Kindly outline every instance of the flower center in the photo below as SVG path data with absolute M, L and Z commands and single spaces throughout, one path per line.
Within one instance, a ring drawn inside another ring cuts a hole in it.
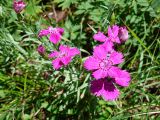
M 111 61 L 104 59 L 106 60 L 102 60 L 99 64 L 99 67 L 102 69 L 109 69 L 110 68 L 112 64 L 111 65 Z

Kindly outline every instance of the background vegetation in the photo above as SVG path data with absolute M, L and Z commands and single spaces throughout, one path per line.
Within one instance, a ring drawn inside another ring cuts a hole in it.
M 1 0 L 0 3 L 0 120 L 21 119 L 27 120 L 32 119 L 38 120 L 53 119 L 65 120 L 78 119 L 82 120 L 85 119 L 113 120 L 136 119 L 151 119 L 156 120 L 160 119 L 160 36 L 160 0 L 30 0 L 26 0 L 27 6 L 21 14 L 16 14 L 12 7 L 13 1 L 11 0 Z M 121 93 L 120 97 L 117 101 L 109 102 L 91 95 L 89 91 L 89 81 L 92 79 L 89 72 L 85 71 L 82 65 L 85 58 L 91 54 L 93 46 L 97 44 L 92 38 L 95 30 L 107 31 L 107 27 L 111 24 L 125 25 L 128 28 L 130 37 L 126 43 L 120 46 L 116 46 L 118 50 L 123 52 L 125 56 L 125 62 L 120 66 L 124 69 L 126 69 L 132 74 L 132 80 L 129 87 L 125 88 L 121 88 Z M 51 60 L 46 59 L 44 56 L 39 55 L 36 50 L 39 44 L 45 45 L 48 53 L 54 49 L 54 46 L 50 43 L 46 37 L 40 39 L 36 36 L 40 30 L 45 28 L 50 25 L 63 27 L 65 31 L 62 42 L 69 45 L 78 47 L 81 51 L 81 56 L 76 58 L 68 67 L 58 71 L 53 70 L 51 63 Z

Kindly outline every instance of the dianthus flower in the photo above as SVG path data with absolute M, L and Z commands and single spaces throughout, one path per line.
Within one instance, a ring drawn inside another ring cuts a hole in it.
M 103 98 L 104 99 L 108 101 L 109 100 L 115 100 L 117 97 L 118 99 L 119 93 L 120 95 L 119 91 L 114 85 L 112 80 L 102 79 L 98 79 L 100 80 L 95 80 L 91 81 L 90 89 L 91 93 L 95 95 L 96 96 L 102 96 Z
M 120 44 L 121 42 L 125 42 L 128 38 L 128 29 L 127 31 L 126 27 L 120 27 L 116 25 L 112 25 L 114 26 L 109 27 L 111 26 L 108 27 L 108 36 L 107 36 L 102 32 L 100 32 L 100 31 L 95 34 L 94 33 L 93 39 L 97 41 L 104 42 L 106 43 L 107 41 L 107 44 L 111 44 L 113 46 L 114 41 L 115 43 L 119 43 Z
M 119 37 L 118 36 L 119 30 L 119 26 L 115 25 L 114 24 L 111 28 L 109 25 L 108 30 L 108 36 L 111 41 L 117 43 L 121 43 Z
M 59 27 L 54 28 L 51 26 L 49 27 L 47 28 L 49 29 L 44 29 L 39 32 L 38 36 L 40 37 L 50 35 L 49 39 L 52 43 L 57 44 L 61 39 L 63 32 L 64 34 L 64 29 L 63 28 L 59 28 Z
M 114 76 L 114 78 L 104 78 L 96 80 L 91 81 L 91 85 L 90 87 L 91 93 L 92 93 L 97 96 L 101 96 L 104 98 L 102 99 L 109 100 L 116 100 L 114 99 L 118 98 L 119 94 L 120 94 L 118 89 L 114 86 L 114 82 L 115 83 L 121 86 L 126 87 L 128 86 L 131 78 L 130 79 L 130 74 L 124 70 L 120 70 L 119 68 L 113 68 L 116 70 L 113 70 L 112 76 Z
M 94 71 L 93 72 L 93 74 L 92 74 L 94 78 L 98 79 L 107 77 L 111 77 L 113 78 L 117 77 L 117 74 L 114 73 L 117 71 L 120 73 L 123 71 L 118 68 L 119 67 L 117 67 L 113 65 L 119 64 L 123 62 L 123 54 L 115 51 L 114 50 L 112 51 L 107 51 L 106 47 L 103 46 L 105 45 L 100 45 L 96 47 L 95 47 L 93 52 L 93 56 L 90 56 L 84 63 L 84 67 L 88 70 Z
M 71 47 L 64 45 L 60 45 L 59 50 L 61 51 L 57 52 L 59 51 L 53 51 L 50 55 L 49 53 L 49 58 L 55 58 L 52 62 L 52 64 L 55 69 L 59 69 L 60 68 L 64 65 L 65 65 L 69 64 L 74 56 L 80 54 L 80 52 L 77 48 L 73 47 Z
M 128 35 L 128 29 L 127 31 L 126 27 L 120 27 L 118 37 L 119 35 L 119 37 L 121 41 L 122 42 L 126 42 L 124 41 L 128 40 L 129 36 Z
M 123 70 L 116 66 L 124 61 L 123 58 L 123 54 L 114 50 L 114 44 L 112 43 L 118 43 L 125 42 L 128 38 L 128 32 L 126 28 L 124 27 L 120 27 L 116 25 L 113 25 L 111 28 L 109 25 L 108 30 L 108 36 L 107 36 L 102 32 L 100 32 L 100 31 L 95 34 L 94 33 L 93 39 L 97 41 L 103 42 L 104 43 L 100 45 L 95 47 L 93 51 L 93 55 L 88 57 L 85 61 L 84 63 L 84 67 L 88 70 L 92 71 L 93 72 L 92 74 L 93 76 L 96 80 L 91 81 L 90 89 L 91 93 L 97 96 L 101 96 L 106 100 L 113 100 L 117 99 L 120 93 L 118 89 L 115 87 L 115 83 L 119 85 L 124 87 L 128 86 L 131 79 L 130 75 L 127 71 Z
M 26 4 L 22 1 L 24 0 L 14 0 L 13 3 L 13 7 L 16 13 L 19 13 L 25 8 Z

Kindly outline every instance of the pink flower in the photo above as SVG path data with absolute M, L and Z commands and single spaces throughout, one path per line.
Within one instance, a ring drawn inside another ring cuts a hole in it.
M 118 89 L 114 86 L 115 83 L 119 85 L 124 87 L 128 86 L 131 79 L 130 75 L 127 71 L 123 70 L 115 66 L 123 62 L 123 54 L 119 52 L 115 51 L 113 47 L 114 45 L 113 43 L 119 43 L 126 41 L 128 38 L 128 30 L 127 32 L 126 28 L 117 26 L 118 25 L 113 25 L 111 28 L 109 25 L 108 30 L 108 37 L 102 32 L 100 32 L 100 31 L 95 34 L 94 33 L 93 39 L 97 41 L 104 42 L 104 43 L 94 48 L 93 55 L 88 57 L 85 61 L 84 63 L 84 67 L 88 70 L 94 72 L 92 73 L 93 77 L 97 80 L 91 81 L 91 85 L 90 87 L 91 93 L 92 93 L 97 96 L 101 96 L 106 100 L 116 100 L 120 94 Z
M 22 1 L 24 0 L 14 0 L 13 5 L 13 7 L 16 13 L 19 13 L 25 8 L 26 4 Z
M 111 79 L 112 80 L 102 79 L 98 79 L 100 80 L 95 80 L 91 81 L 91 84 L 90 89 L 91 93 L 97 96 L 102 96 L 103 98 L 104 99 L 108 101 L 114 100 L 118 98 L 119 94 L 120 94 L 118 89 L 114 86 L 113 82 L 115 82 Z
M 59 27 L 54 28 L 51 26 L 49 27 L 48 28 L 48 29 L 41 30 L 38 35 L 40 37 L 50 35 L 50 38 L 49 39 L 52 43 L 57 44 L 61 39 L 62 34 L 64 33 L 64 29 L 63 28 L 59 28 Z
M 101 96 L 106 100 L 116 100 L 114 99 L 118 98 L 119 94 L 120 94 L 118 89 L 114 86 L 115 83 L 121 86 L 126 87 L 128 86 L 131 79 L 130 76 L 130 74 L 124 70 L 122 70 L 116 67 L 113 67 L 112 69 L 113 71 L 111 76 L 114 77 L 109 79 L 105 78 L 91 81 L 91 85 L 90 87 L 91 93 L 92 93 L 97 96 Z
M 118 36 L 119 28 L 117 25 L 113 25 L 111 28 L 109 25 L 108 32 L 108 36 L 111 41 L 116 43 L 120 43 L 120 40 Z
M 118 37 L 119 35 L 119 37 L 121 41 L 122 42 L 126 42 L 124 41 L 128 40 L 129 36 L 128 35 L 128 29 L 127 31 L 126 27 L 120 27 Z
M 92 74 L 94 78 L 98 79 L 108 77 L 116 77 L 113 75 L 117 75 L 118 74 L 114 74 L 116 68 L 119 69 L 113 65 L 119 64 L 123 62 L 123 54 L 115 51 L 107 51 L 105 47 L 103 46 L 105 45 L 100 45 L 94 48 L 93 56 L 90 56 L 84 63 L 84 67 L 88 70 L 94 71 L 93 72 L 93 74 Z
M 37 49 L 38 53 L 42 55 L 45 53 L 45 47 L 43 45 L 39 45 Z
M 59 51 L 53 51 L 50 55 L 49 53 L 49 58 L 55 58 L 52 62 L 52 64 L 55 69 L 59 69 L 60 68 L 64 65 L 66 65 L 70 63 L 72 59 L 75 55 L 80 54 L 80 51 L 76 48 L 63 45 L 60 45 L 59 50 L 61 51 L 57 52 Z

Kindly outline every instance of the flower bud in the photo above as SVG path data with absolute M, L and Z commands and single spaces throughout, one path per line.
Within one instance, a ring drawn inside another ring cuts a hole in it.
M 119 37 L 121 41 L 122 42 L 126 42 L 124 41 L 128 40 L 129 36 L 128 35 L 128 29 L 127 31 L 126 27 L 120 27 L 118 37 L 119 35 Z
M 37 49 L 37 50 L 40 55 L 44 55 L 45 53 L 45 47 L 43 45 L 39 45 Z
M 25 8 L 26 4 L 22 1 L 24 0 L 17 0 L 19 1 L 15 0 L 14 0 L 13 5 L 13 7 L 16 13 L 19 13 Z

